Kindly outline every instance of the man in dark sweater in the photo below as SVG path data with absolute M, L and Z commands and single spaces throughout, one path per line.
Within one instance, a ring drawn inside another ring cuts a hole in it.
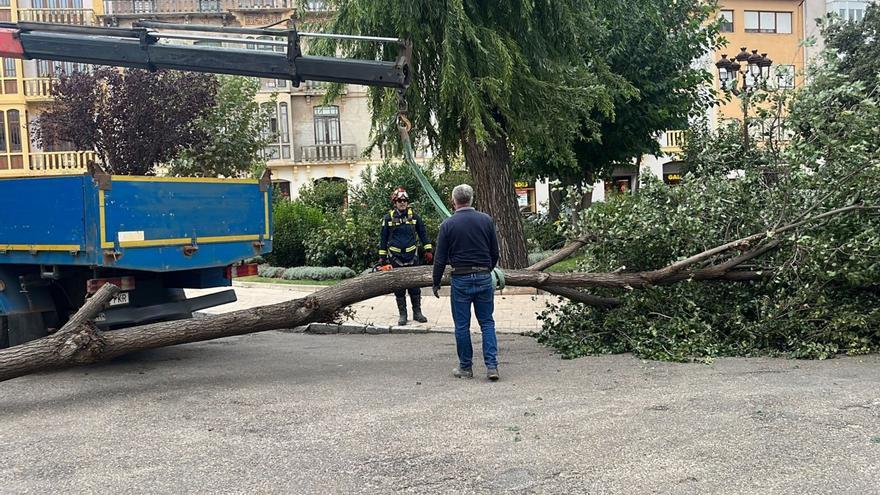
M 481 327 L 483 355 L 489 380 L 495 381 L 499 379 L 497 367 L 497 343 L 494 318 L 494 289 L 491 273 L 500 258 L 495 224 L 489 215 L 475 210 L 471 205 L 474 193 L 470 185 L 464 184 L 454 187 L 452 195 L 455 213 L 441 224 L 434 256 L 433 281 L 433 294 L 439 298 L 439 288 L 446 264 L 452 265 L 451 286 L 451 301 L 459 365 L 453 372 L 455 377 L 473 378 L 472 366 L 473 350 L 470 335 L 471 305 Z

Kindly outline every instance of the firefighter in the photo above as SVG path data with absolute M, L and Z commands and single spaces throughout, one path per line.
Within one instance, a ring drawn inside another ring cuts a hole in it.
M 391 195 L 392 209 L 383 217 L 379 250 L 379 265 L 391 264 L 395 268 L 419 265 L 419 242 L 421 242 L 426 264 L 433 264 L 433 247 L 427 235 L 425 225 L 422 219 L 409 204 L 409 196 L 404 188 L 398 187 Z M 399 315 L 398 325 L 407 325 L 407 318 L 406 293 L 409 292 L 413 310 L 413 320 L 424 324 L 428 319 L 421 313 L 421 288 L 395 290 L 395 294 Z

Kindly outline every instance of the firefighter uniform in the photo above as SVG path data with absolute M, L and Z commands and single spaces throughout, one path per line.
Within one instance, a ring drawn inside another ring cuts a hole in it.
M 403 211 L 393 208 L 383 217 L 379 249 L 378 254 L 380 259 L 389 261 L 395 268 L 419 265 L 419 243 L 420 241 L 428 262 L 432 261 L 432 254 L 433 247 L 427 235 L 425 224 L 422 219 L 410 206 Z M 408 290 L 413 308 L 413 319 L 422 322 L 427 320 L 421 312 L 421 288 L 412 288 Z M 400 316 L 399 324 L 404 325 L 407 319 L 406 298 L 407 289 L 402 289 L 394 292 Z

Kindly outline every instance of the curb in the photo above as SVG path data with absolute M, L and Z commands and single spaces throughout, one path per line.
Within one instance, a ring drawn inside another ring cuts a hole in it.
M 364 334 L 369 335 L 392 334 L 396 335 L 405 334 L 423 334 L 436 333 L 449 334 L 454 333 L 454 327 L 432 327 L 398 326 L 363 325 L 348 323 L 339 324 L 327 323 L 312 323 L 291 329 L 278 330 L 287 333 L 306 333 L 316 335 L 335 335 L 339 334 L 346 335 Z M 501 331 L 496 330 L 497 334 L 527 335 L 535 333 L 535 330 Z M 479 335 L 481 331 L 477 328 L 471 331 L 471 335 Z
M 407 334 L 426 334 L 435 333 L 450 334 L 454 333 L 454 327 L 435 327 L 364 325 L 348 323 L 339 324 L 327 323 L 311 323 L 309 324 L 287 329 L 279 329 L 275 331 L 286 333 L 306 333 L 316 335 L 335 335 L 339 334 L 348 335 L 364 334 L 369 335 L 392 334 L 396 335 Z M 496 334 L 527 335 L 538 333 L 538 329 L 526 329 L 511 331 L 500 330 L 496 328 Z M 210 318 L 216 315 L 194 311 L 193 318 Z M 471 335 L 479 335 L 481 331 L 477 328 L 471 330 Z
M 253 288 L 267 288 L 291 291 L 312 293 L 332 286 L 328 285 L 307 285 L 287 284 L 283 284 L 264 282 L 251 282 L 234 280 L 232 283 L 232 287 Z

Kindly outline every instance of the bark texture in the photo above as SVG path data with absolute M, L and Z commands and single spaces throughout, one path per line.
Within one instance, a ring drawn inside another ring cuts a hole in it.
M 498 230 L 500 257 L 500 266 L 507 268 L 523 268 L 528 264 L 528 257 L 512 175 L 510 154 L 507 143 L 502 137 L 484 146 L 478 143 L 472 132 L 466 139 L 464 145 L 465 160 L 473 178 L 476 200 L 479 204 L 480 209 L 492 217 Z

